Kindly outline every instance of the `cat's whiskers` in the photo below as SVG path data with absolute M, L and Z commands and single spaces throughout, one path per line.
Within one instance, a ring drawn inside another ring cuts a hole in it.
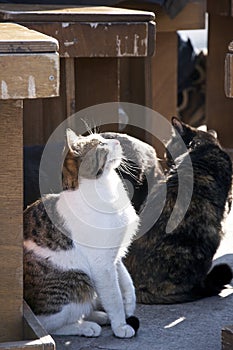
M 136 172 L 139 168 L 135 165 L 130 164 L 126 158 L 122 157 L 122 160 L 118 169 L 120 173 L 121 171 L 129 175 L 135 180 L 139 183 L 141 182 L 136 174 Z
M 92 130 L 91 126 L 89 126 L 89 125 L 85 119 L 81 118 L 81 120 L 84 124 L 87 130 L 87 131 L 89 134 L 90 135 L 94 134 Z

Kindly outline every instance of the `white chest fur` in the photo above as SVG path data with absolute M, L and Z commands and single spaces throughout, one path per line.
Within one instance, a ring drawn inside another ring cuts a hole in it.
M 81 179 L 80 184 L 78 189 L 74 191 L 66 191 L 62 192 L 57 203 L 57 209 L 59 213 L 64 219 L 66 228 L 70 231 L 73 239 L 78 243 L 85 246 L 97 248 L 118 248 L 128 246 L 137 230 L 138 229 L 139 219 L 132 206 L 121 180 L 114 170 L 113 170 L 95 180 Z

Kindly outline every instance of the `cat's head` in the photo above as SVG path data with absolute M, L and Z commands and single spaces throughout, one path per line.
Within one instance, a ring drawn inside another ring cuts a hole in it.
M 70 129 L 67 129 L 66 134 L 66 154 L 62 169 L 63 189 L 74 189 L 78 187 L 79 181 L 80 178 L 95 179 L 109 172 L 109 170 L 117 168 L 120 164 L 122 157 L 122 149 L 119 141 L 114 139 L 105 139 L 98 134 L 91 134 L 87 136 L 78 135 Z
M 171 121 L 173 128 L 172 136 L 166 147 L 166 155 L 165 155 L 168 166 L 174 165 L 174 159 L 180 156 L 185 152 L 190 151 L 198 147 L 201 147 L 210 144 L 218 144 L 217 135 L 215 131 L 213 130 L 204 131 L 203 128 L 194 128 L 189 125 L 184 123 L 176 117 L 172 117 Z M 180 142 L 180 136 L 184 143 L 184 144 Z M 168 149 L 172 150 L 172 157 Z

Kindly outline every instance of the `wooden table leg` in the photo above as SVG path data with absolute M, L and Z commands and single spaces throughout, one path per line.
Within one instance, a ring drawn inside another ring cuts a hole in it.
M 66 58 L 65 61 L 65 70 L 66 98 L 66 114 L 67 118 L 74 114 L 76 111 L 75 89 L 75 58 Z
M 19 100 L 0 100 L 1 119 L 0 134 L 0 165 L 0 233 L 0 244 L 1 248 L 0 261 L 0 280 L 5 282 L 0 284 L 1 325 L 0 330 L 0 342 L 18 340 L 22 339 L 22 320 L 23 312 L 22 308 L 23 298 L 23 269 L 22 262 L 23 216 L 22 217 L 23 206 L 23 127 L 22 123 L 23 119 L 23 102 Z

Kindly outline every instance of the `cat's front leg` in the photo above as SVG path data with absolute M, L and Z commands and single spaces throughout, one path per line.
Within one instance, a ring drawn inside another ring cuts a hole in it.
M 122 338 L 130 338 L 135 335 L 135 331 L 130 325 L 126 324 L 126 317 L 120 288 L 117 274 L 116 267 L 113 263 L 112 265 L 107 267 L 103 266 L 96 266 L 93 270 L 93 278 L 97 293 L 100 299 L 102 305 L 104 309 L 107 313 L 109 317 L 111 323 L 111 327 L 115 336 Z
M 135 310 L 136 306 L 136 298 L 134 285 L 130 275 L 122 261 L 117 262 L 117 266 L 118 278 L 121 291 L 125 310 L 126 317 L 130 317 L 130 316 L 134 315 Z

